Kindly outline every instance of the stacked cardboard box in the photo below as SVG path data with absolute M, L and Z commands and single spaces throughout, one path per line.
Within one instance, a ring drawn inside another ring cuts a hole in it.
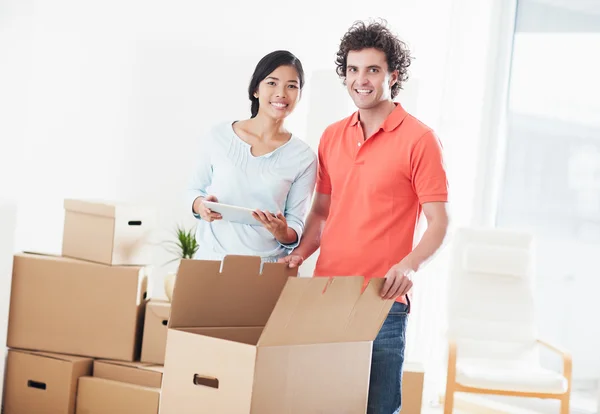
M 400 414 L 420 414 L 423 403 L 423 391 L 425 376 L 424 367 L 422 363 L 414 361 L 404 362 L 403 370 L 402 387 L 402 405 Z
M 140 400 L 141 393 L 155 396 L 143 404 L 154 404 L 154 410 L 126 409 L 122 412 L 157 413 L 160 382 L 150 384 L 127 381 L 125 376 L 99 376 L 95 367 L 101 358 L 105 365 L 113 364 L 117 370 L 134 362 L 129 368 L 156 374 L 156 369 L 146 364 L 135 363 L 140 357 L 145 309 L 147 301 L 147 277 L 146 266 L 151 263 L 151 250 L 150 235 L 155 226 L 155 215 L 152 209 L 78 200 L 65 200 L 65 217 L 62 252 L 61 256 L 32 253 L 21 253 L 14 256 L 7 338 L 8 350 L 3 401 L 3 414 L 40 413 L 100 413 L 105 404 L 99 397 L 109 389 L 114 403 L 130 408 Z M 114 407 L 110 412 L 120 412 Z
M 143 341 L 141 351 L 141 362 L 164 365 L 167 336 L 168 322 L 170 314 L 171 303 L 167 301 L 154 299 L 150 299 L 146 306 L 144 325 Z
M 65 220 L 62 257 L 27 253 L 15 254 L 7 342 L 9 348 L 3 414 L 39 413 L 96 414 L 138 413 L 143 414 L 230 413 L 234 414 L 331 413 L 364 414 L 367 404 L 372 344 L 394 301 L 380 299 L 383 279 L 373 279 L 365 286 L 363 277 L 297 278 L 297 270 L 275 262 L 262 265 L 259 257 L 227 256 L 223 261 L 181 260 L 171 303 L 147 298 L 145 265 L 151 262 L 147 231 L 152 231 L 154 216 L 142 209 L 68 199 L 65 203 Z
M 160 400 L 160 391 L 162 380 L 162 367 L 141 363 L 128 363 L 116 361 L 110 361 L 94 360 L 94 377 L 80 377 L 77 399 L 77 413 L 107 414 L 154 414 L 158 413 Z

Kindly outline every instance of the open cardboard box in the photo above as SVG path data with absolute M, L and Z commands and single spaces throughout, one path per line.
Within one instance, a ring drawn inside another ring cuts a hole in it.
M 349 414 L 364 414 L 367 404 L 372 344 L 393 303 L 379 296 L 384 279 L 372 279 L 363 291 L 364 277 L 296 278 L 296 271 L 283 264 L 266 263 L 260 272 L 260 257 L 226 256 L 221 267 L 220 261 L 182 260 L 178 272 L 171 306 L 162 393 L 161 414 L 211 413 L 302 414 L 330 412 Z

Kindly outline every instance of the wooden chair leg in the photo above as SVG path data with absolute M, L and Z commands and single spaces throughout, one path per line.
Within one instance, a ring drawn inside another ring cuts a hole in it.
M 454 409 L 454 390 L 456 383 L 456 342 L 452 341 L 448 341 L 448 370 L 446 376 L 446 395 L 444 399 L 444 414 L 451 414 Z
M 568 394 L 562 398 L 561 401 L 561 405 L 560 414 L 569 414 L 570 406 L 570 394 Z
M 446 389 L 444 401 L 444 414 L 452 414 L 453 410 L 456 373 L 457 345 L 454 341 L 449 341 L 448 356 L 448 364 L 446 384 Z
M 447 383 L 446 388 L 446 390 L 444 400 L 444 414 L 452 414 L 453 412 L 454 398 L 454 390 L 450 383 Z

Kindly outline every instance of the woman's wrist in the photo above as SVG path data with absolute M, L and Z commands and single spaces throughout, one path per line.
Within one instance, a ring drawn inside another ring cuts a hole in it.
M 295 231 L 289 227 L 288 227 L 284 230 L 286 231 L 282 231 L 279 233 L 274 235 L 277 241 L 283 244 L 291 244 L 296 242 L 298 237 Z
M 199 211 L 201 203 L 204 201 L 204 197 L 200 196 L 199 196 L 195 198 L 193 202 L 192 209 L 193 213 L 198 214 L 199 216 Z

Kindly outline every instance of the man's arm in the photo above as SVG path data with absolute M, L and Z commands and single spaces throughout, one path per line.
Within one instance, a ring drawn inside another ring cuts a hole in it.
M 424 214 L 427 220 L 427 228 L 420 241 L 410 253 L 396 265 L 391 268 L 386 275 L 386 281 L 382 289 L 381 296 L 386 299 L 390 299 L 405 295 L 412 287 L 412 274 L 417 271 L 424 265 L 432 259 L 442 246 L 446 238 L 449 223 L 449 219 L 446 202 L 429 202 L 422 205 Z
M 423 204 L 423 211 L 427 221 L 427 228 L 420 241 L 415 247 L 412 252 L 407 255 L 404 260 L 410 268 L 415 272 L 432 259 L 442 246 L 446 237 L 449 223 L 449 218 L 447 210 L 447 203 L 443 202 L 430 202 Z
M 296 267 L 301 265 L 303 261 L 309 257 L 320 247 L 321 235 L 327 218 L 329 214 L 329 210 L 331 202 L 331 195 L 316 192 L 311 209 L 308 215 L 303 235 L 300 244 L 295 248 L 291 254 L 281 259 L 280 262 L 288 263 L 290 267 Z

